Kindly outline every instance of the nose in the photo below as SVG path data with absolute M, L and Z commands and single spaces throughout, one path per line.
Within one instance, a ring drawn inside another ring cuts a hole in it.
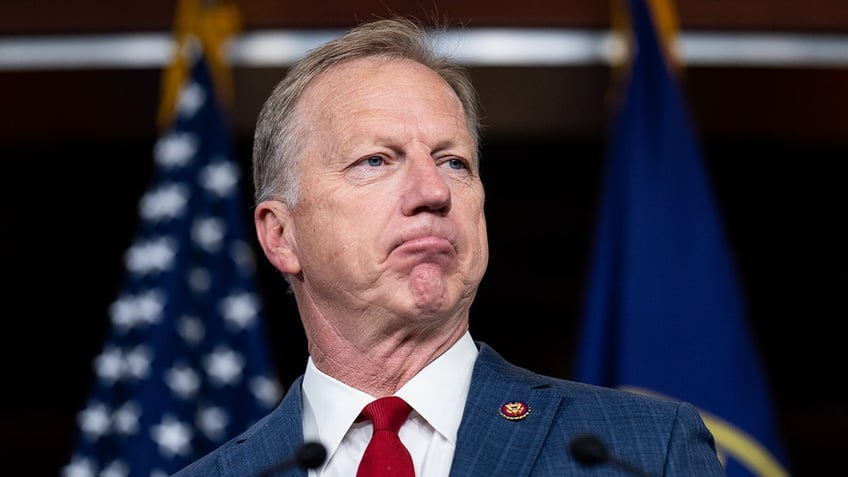
M 423 212 L 437 213 L 444 216 L 449 212 L 451 205 L 451 190 L 438 165 L 429 154 L 418 153 L 407 157 L 405 180 L 406 184 L 402 198 L 402 210 L 405 215 L 410 216 Z

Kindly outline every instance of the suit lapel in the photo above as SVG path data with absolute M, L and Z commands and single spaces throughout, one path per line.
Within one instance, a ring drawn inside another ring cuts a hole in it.
M 292 458 L 303 441 L 302 420 L 302 376 L 295 380 L 283 400 L 276 409 L 248 432 L 238 438 L 237 443 L 221 456 L 220 464 L 224 475 L 258 475 Z M 301 469 L 293 469 L 286 472 L 286 476 L 307 477 L 306 471 Z M 278 472 L 271 475 L 283 475 Z
M 555 393 L 548 392 L 549 385 L 544 377 L 530 373 L 510 364 L 487 345 L 479 343 L 480 351 L 474 369 L 470 388 L 458 434 L 457 445 L 451 470 L 451 476 L 484 475 L 528 475 L 531 470 L 560 405 L 561 397 Z M 500 414 L 501 407 L 509 403 L 520 403 L 528 406 L 528 412 L 509 419 Z

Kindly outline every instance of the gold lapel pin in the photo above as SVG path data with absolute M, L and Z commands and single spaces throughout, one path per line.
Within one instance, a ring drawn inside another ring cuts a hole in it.
M 520 401 L 511 401 L 503 404 L 499 409 L 499 413 L 503 418 L 514 421 L 524 419 L 530 414 L 531 410 L 530 406 L 524 402 Z

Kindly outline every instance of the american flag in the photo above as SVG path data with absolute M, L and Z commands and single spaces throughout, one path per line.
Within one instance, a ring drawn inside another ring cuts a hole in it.
M 62 477 L 161 477 L 173 473 L 239 433 L 277 404 L 282 394 L 267 346 L 261 302 L 255 283 L 252 248 L 245 239 L 239 165 L 234 159 L 227 125 L 215 97 L 204 57 L 199 54 L 178 96 L 175 122 L 158 140 L 154 149 L 155 166 L 152 183 L 139 202 L 140 229 L 124 257 L 126 276 L 121 292 L 109 308 L 111 328 L 107 341 L 94 362 L 95 382 L 86 406 L 78 415 L 78 440 L 67 465 L 62 468 Z

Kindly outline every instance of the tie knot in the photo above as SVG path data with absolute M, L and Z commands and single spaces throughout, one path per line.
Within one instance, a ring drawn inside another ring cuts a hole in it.
M 401 398 L 396 396 L 389 396 L 380 398 L 366 405 L 362 411 L 361 415 L 371 421 L 375 431 L 380 430 L 388 430 L 392 432 L 397 433 L 410 414 L 411 410 L 411 406 Z

